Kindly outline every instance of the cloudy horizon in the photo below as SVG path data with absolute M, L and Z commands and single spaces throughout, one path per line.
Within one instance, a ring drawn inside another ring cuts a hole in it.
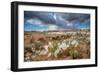
M 90 29 L 90 14 L 86 14 L 72 13 L 68 13 L 54 12 L 46 12 L 32 11 L 24 11 L 24 31 L 52 31 L 57 30 L 55 31 L 60 30 L 58 31 L 62 30 L 75 29 Z

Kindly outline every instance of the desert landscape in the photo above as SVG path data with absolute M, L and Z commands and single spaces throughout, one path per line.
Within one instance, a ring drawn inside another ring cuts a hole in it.
M 89 59 L 90 57 L 90 31 L 89 29 L 86 29 L 82 30 L 74 30 L 58 31 L 46 31 L 42 32 L 34 31 L 24 31 L 24 60 L 25 62 L 38 61 L 43 61 L 58 60 L 68 60 L 83 59 Z
M 78 13 L 59 12 L 37 11 L 24 11 L 24 62 L 41 61 L 47 61 L 64 60 L 74 60 L 85 59 L 89 59 L 91 58 L 90 45 L 91 44 L 90 41 L 90 14 Z

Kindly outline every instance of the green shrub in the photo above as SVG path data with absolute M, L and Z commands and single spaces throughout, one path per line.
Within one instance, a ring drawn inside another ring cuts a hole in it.
M 75 59 L 79 58 L 80 54 L 79 51 L 74 48 L 72 48 L 67 51 L 67 55 L 71 56 L 74 60 Z

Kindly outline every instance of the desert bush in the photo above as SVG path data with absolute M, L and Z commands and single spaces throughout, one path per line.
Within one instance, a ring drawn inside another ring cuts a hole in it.
M 52 46 L 49 46 L 49 53 L 50 51 L 52 55 L 56 55 L 55 54 L 57 55 L 56 50 L 57 52 L 58 46 L 57 42 L 54 43 L 52 43 Z
M 74 59 L 75 59 L 79 58 L 79 54 L 80 55 L 78 50 L 72 49 L 69 51 L 70 56 Z
M 32 32 L 31 34 L 25 37 L 24 36 L 25 44 L 24 42 L 25 46 L 24 44 L 25 50 L 25 54 L 26 56 L 27 55 L 27 57 L 25 56 L 25 61 L 26 60 L 29 61 L 29 59 L 33 61 L 48 60 L 58 60 L 62 59 L 60 60 L 65 59 L 83 59 L 90 58 L 90 36 L 89 32 L 90 31 L 86 32 L 82 30 L 83 31 L 77 31 L 73 32 L 73 30 L 70 34 L 70 32 L 64 32 L 59 35 L 57 33 L 53 33 L 53 35 L 51 31 L 48 35 L 48 32 L 40 33 L 36 33 L 38 32 L 34 33 Z M 28 52 L 32 52 L 32 55 L 31 58 L 29 54 L 28 55 L 26 53 L 28 53 Z M 28 37 L 32 36 L 31 41 L 30 43 L 30 38 Z

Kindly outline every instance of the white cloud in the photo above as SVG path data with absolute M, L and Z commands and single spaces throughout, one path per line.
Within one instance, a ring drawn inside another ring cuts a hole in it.
M 54 25 L 49 25 L 48 28 L 48 30 L 57 30 L 58 28 L 58 26 Z
M 38 24 L 42 24 L 42 21 L 38 19 L 34 18 L 35 19 L 30 19 L 26 21 L 31 24 L 36 24 L 34 25 Z
M 64 22 L 65 22 L 67 26 L 73 26 L 72 22 L 71 24 L 68 20 L 66 20 L 63 18 L 59 16 L 59 19 Z
M 73 24 L 72 23 L 68 23 L 67 26 L 73 26 Z

